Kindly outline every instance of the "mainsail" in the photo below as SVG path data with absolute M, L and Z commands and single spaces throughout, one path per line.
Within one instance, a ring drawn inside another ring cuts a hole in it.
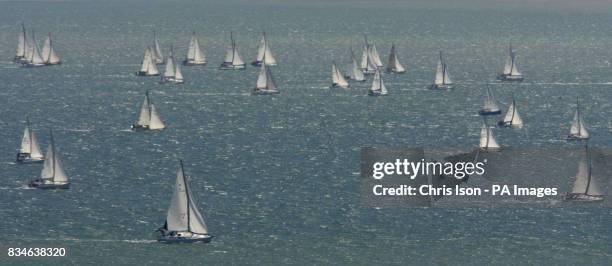
M 369 53 L 376 67 L 382 67 L 384 66 L 380 58 L 380 56 L 377 50 L 376 45 L 374 42 L 369 48 Z
M 363 73 L 360 69 L 356 59 L 353 51 L 351 47 L 350 51 L 351 57 L 351 64 L 349 67 L 350 71 L 349 75 L 350 79 L 357 81 L 365 81 L 365 77 Z
M 42 56 L 41 55 L 38 45 L 36 44 L 36 40 L 34 32 L 32 32 L 32 37 L 30 42 L 28 46 L 29 46 L 30 52 L 27 54 L 31 57 L 27 58 L 27 59 L 30 64 L 37 65 L 43 65 L 45 62 Z
M 154 40 L 152 54 L 152 61 L 156 64 L 158 64 L 163 63 L 163 59 L 164 57 L 161 51 L 161 50 L 158 38 L 155 30 L 154 32 Z
M 387 70 L 393 72 L 398 73 L 402 73 L 406 71 L 399 61 L 397 54 L 396 49 L 394 44 L 392 44 L 391 51 L 389 56 L 389 60 L 387 68 Z
M 508 49 L 508 53 L 505 65 L 504 66 L 503 73 L 504 75 L 515 76 L 520 76 L 521 72 L 519 71 L 515 61 L 515 53 L 512 48 L 512 45 L 510 44 Z
M 26 30 L 24 25 L 22 22 L 21 27 L 21 32 L 19 33 L 18 40 L 18 44 L 16 54 L 16 58 L 25 58 L 26 56 L 26 37 Z
M 588 146 L 585 144 L 585 154 L 579 163 L 578 169 L 572 189 L 572 193 L 589 195 L 592 196 L 601 196 L 602 194 L 595 180 L 592 175 L 592 165 L 591 158 Z
M 25 154 L 29 154 L 31 159 L 42 159 L 44 158 L 34 133 L 31 128 L 29 118 L 26 118 L 26 127 L 23 135 L 19 152 Z
M 51 37 L 51 34 L 49 33 L 44 43 L 43 49 L 42 52 L 42 57 L 46 64 L 51 64 L 51 65 L 60 63 L 60 60 L 56 53 L 54 49 L 53 44 Z
M 503 120 L 503 123 L 506 124 L 518 127 L 522 127 L 523 126 L 523 122 L 518 112 L 514 96 L 513 96 L 511 105 L 509 107 L 507 111 Z
M 166 223 L 168 231 L 182 232 L 186 231 L 199 234 L 208 234 L 208 230 L 203 218 L 198 209 L 188 185 L 184 171 L 182 162 L 181 160 L 177 175 L 174 190 L 171 200 L 170 206 L 167 213 Z
M 59 159 L 52 132 L 50 132 L 50 143 L 47 150 L 46 157 L 43 168 L 41 172 L 41 179 L 45 180 L 49 180 L 55 183 L 68 183 L 68 178 L 64 171 L 61 163 Z
M 194 31 L 191 38 L 188 49 L 187 58 L 187 63 L 192 64 L 205 64 L 206 62 L 205 54 L 202 51 L 199 44 L 199 40 L 198 39 L 195 31 Z
M 165 71 L 163 75 L 166 78 L 174 78 L 175 76 L 175 65 L 173 53 L 173 48 L 171 45 L 171 51 L 169 55 L 166 60 L 166 64 Z
M 335 62 L 332 62 L 332 86 L 337 86 L 343 88 L 348 88 L 349 86 L 349 84 L 341 73 L 339 69 L 337 67 Z
M 573 120 L 571 124 L 570 131 L 570 136 L 581 138 L 589 138 L 589 134 L 584 122 L 580 108 L 580 107 L 579 103 L 577 98 L 576 105 L 576 109 L 575 111 Z
M 256 89 L 260 91 L 274 92 L 278 91 L 273 78 L 269 67 L 268 67 L 264 64 L 263 63 L 257 80 Z
M 150 99 L 148 90 L 145 94 L 145 97 L 140 109 L 140 112 L 138 120 L 135 125 L 142 126 L 148 126 L 148 128 L 153 130 L 157 129 L 161 129 L 166 128 L 164 124 L 161 120 L 157 112 L 153 103 Z
M 493 135 L 492 130 L 493 129 L 489 128 L 486 124 L 483 124 L 481 129 L 480 138 L 480 142 L 479 147 L 483 149 L 495 149 L 500 148 L 499 144 L 496 141 Z
M 435 81 L 434 83 L 437 85 L 447 85 L 452 84 L 452 82 L 449 76 L 447 66 L 441 51 L 439 53 L 439 59 L 437 67 Z
M 237 46 L 233 38 L 233 34 L 234 33 L 230 32 L 231 47 L 229 48 L 228 49 L 225 55 L 224 64 L 222 65 L 228 65 L 234 67 L 240 67 L 244 66 L 244 62 L 239 54 L 238 49 L 237 51 Z
M 265 64 L 269 66 L 273 66 L 277 65 L 277 61 L 276 60 L 270 49 L 270 46 L 268 45 L 265 32 L 263 32 L 262 37 L 258 51 L 256 62 L 261 63 L 265 61 Z
M 370 91 L 372 93 L 378 94 L 380 95 L 384 95 L 388 94 L 388 92 L 385 85 L 379 70 L 376 70 L 372 85 Z
M 487 88 L 486 99 L 485 97 L 484 104 L 482 110 L 486 112 L 499 112 L 500 110 L 494 97 L 492 93 L 489 88 Z

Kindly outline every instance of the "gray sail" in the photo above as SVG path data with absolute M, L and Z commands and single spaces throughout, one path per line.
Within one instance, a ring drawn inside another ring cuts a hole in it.
M 43 168 L 41 172 L 41 179 L 46 180 L 52 181 L 54 183 L 68 183 L 68 178 L 63 169 L 62 165 L 58 156 L 57 150 L 54 141 L 53 135 L 51 132 L 50 137 L 50 143 L 45 157 L 46 157 Z
M 199 211 L 186 182 L 186 176 L 183 169 L 182 162 L 176 176 L 174 191 L 171 200 L 170 206 L 168 210 L 166 220 L 167 226 L 167 230 L 172 231 L 187 231 L 200 234 L 208 234 L 208 230 L 203 218 Z

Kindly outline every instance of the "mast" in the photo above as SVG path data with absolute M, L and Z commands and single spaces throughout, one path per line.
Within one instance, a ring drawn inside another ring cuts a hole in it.
M 32 129 L 31 131 L 29 116 L 27 116 L 26 119 L 26 125 L 28 132 L 28 137 L 30 145 L 29 146 L 29 150 L 30 158 L 32 155 L 32 148 L 33 144 L 32 139 Z
M 581 129 L 582 129 L 582 125 L 580 109 L 578 97 L 576 97 L 576 108 L 577 118 L 578 132 L 578 136 L 582 136 Z
M 191 232 L 190 219 L 190 199 L 188 186 L 187 182 L 186 177 L 183 166 L 183 161 L 181 160 L 179 160 L 180 164 L 180 166 L 183 178 L 183 182 L 185 185 L 185 191 L 187 207 L 187 231 Z
M 234 32 L 230 31 L 230 37 L 232 48 L 232 61 L 231 59 L 232 65 L 233 65 L 235 53 L 235 42 L 233 38 L 233 33 Z
M 53 153 L 52 160 L 52 180 L 55 181 L 56 165 L 56 156 L 57 158 L 56 148 L 54 142 L 54 138 L 52 130 L 50 130 L 50 142 L 52 146 L 52 155 Z
M 516 109 L 515 98 L 513 94 L 512 99 L 512 106 L 513 110 L 510 122 L 510 124 L 513 124 L 514 119 L 516 111 Z
M 587 159 L 588 168 L 587 169 L 588 173 L 587 177 L 587 183 L 585 191 L 585 195 L 586 195 L 590 194 L 588 193 L 591 182 L 592 176 L 591 172 L 592 170 L 592 166 L 590 154 L 588 147 L 588 143 L 589 142 L 585 143 L 585 151 Z
M 440 50 L 439 53 L 440 61 L 442 64 L 442 84 L 446 84 L 446 79 L 445 81 L 446 75 L 446 64 L 447 63 L 443 62 L 442 52 Z

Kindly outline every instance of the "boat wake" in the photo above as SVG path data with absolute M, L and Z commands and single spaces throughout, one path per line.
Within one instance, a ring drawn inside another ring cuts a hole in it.
M 108 243 L 117 242 L 129 243 L 144 244 L 157 243 L 158 241 L 157 240 L 147 239 L 89 239 L 67 238 L 44 238 L 40 239 L 34 238 L 24 238 L 25 240 L 32 241 L 57 241 L 80 242 L 110 242 Z

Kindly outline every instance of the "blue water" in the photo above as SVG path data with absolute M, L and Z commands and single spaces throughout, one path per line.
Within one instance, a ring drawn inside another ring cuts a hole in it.
M 68 258 L 43 260 L 7 259 L 3 250 L 0 262 L 151 264 L 356 264 L 360 265 L 383 264 L 612 264 L 612 214 L 608 208 L 367 208 L 360 203 L 359 150 L 365 146 L 386 147 L 471 148 L 477 145 L 481 119 L 477 115 L 486 87 L 492 89 L 504 108 L 514 93 L 527 128 L 520 131 L 497 131 L 500 144 L 511 147 L 572 146 L 559 139 L 568 129 L 576 96 L 580 97 L 594 146 L 611 147 L 612 81 L 610 62 L 612 38 L 607 29 L 612 23 L 612 10 L 572 12 L 568 10 L 496 10 L 427 8 L 408 4 L 352 5 L 350 1 L 316 5 L 292 3 L 277 4 L 172 2 L 148 4 L 144 1 L 124 3 L 0 2 L 0 148 L 0 192 L 0 247 L 67 247 Z M 363 33 L 375 41 L 384 60 L 392 42 L 396 43 L 407 74 L 383 76 L 391 96 L 378 98 L 366 97 L 370 83 L 353 84 L 350 90 L 329 90 L 331 60 L 348 64 L 348 48 L 360 49 Z M 179 157 L 183 160 L 197 201 L 215 239 L 208 245 L 158 245 L 152 231 L 163 224 Z M 65 168 L 73 183 L 69 191 L 43 191 L 23 189 L 23 183 L 39 175 L 41 165 L 15 165 L 13 161 L 28 114 L 43 148 L 48 144 L 47 130 L 53 129 Z M 157 85 L 157 79 L 135 77 L 146 46 L 151 44 L 152 30 L 157 30 L 165 54 L 172 43 L 179 55 L 184 55 L 191 31 L 196 29 L 209 64 L 202 67 L 182 67 L 186 83 L 179 86 Z M 229 31 L 233 31 L 243 59 L 249 63 L 255 56 L 261 30 L 265 30 L 280 66 L 271 69 L 282 93 L 272 97 L 250 96 L 259 70 L 248 66 L 247 71 L 217 71 L 226 48 Z M 21 20 L 37 34 L 40 43 L 46 31 L 51 31 L 63 65 L 27 70 L 11 64 Z M 130 132 L 145 90 L 151 90 L 151 96 L 168 128 L 158 133 Z M 508 41 L 512 41 L 526 82 L 518 84 L 499 84 L 494 75 L 501 69 Z M 456 90 L 443 92 L 425 90 L 433 79 L 438 50 L 444 50 Z

